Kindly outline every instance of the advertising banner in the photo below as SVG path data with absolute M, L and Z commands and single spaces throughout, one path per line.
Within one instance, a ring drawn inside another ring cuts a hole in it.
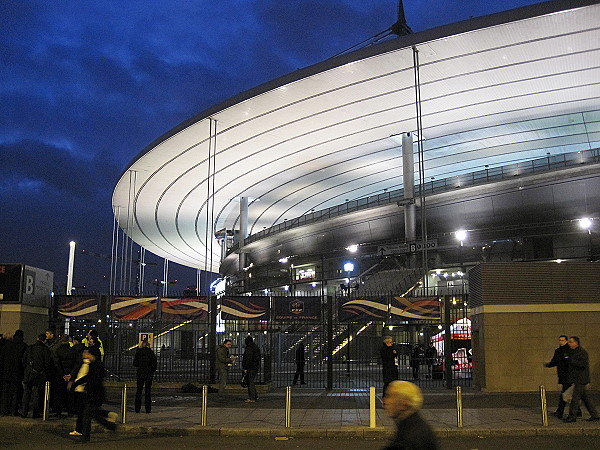
M 221 320 L 268 320 L 270 311 L 270 297 L 254 296 L 227 296 L 220 299 L 221 309 Z
M 123 320 L 150 319 L 155 318 L 155 313 L 157 301 L 157 297 L 115 297 L 112 299 L 111 310 L 112 319 Z
M 273 316 L 273 320 L 296 320 L 304 322 L 319 322 L 321 319 L 321 297 L 317 296 L 307 296 L 297 297 L 273 297 L 273 307 L 274 311 Z
M 392 298 L 390 310 L 391 320 L 423 319 L 432 320 L 441 320 L 441 303 L 438 299 L 438 297 L 404 297 L 396 296 Z
M 99 301 L 98 296 L 73 295 L 69 296 L 65 295 L 54 296 L 55 303 L 57 306 L 58 314 L 65 317 L 80 319 L 97 319 L 98 303 Z
M 359 299 L 343 298 L 338 299 L 340 308 L 339 315 L 339 320 L 342 322 L 352 322 L 365 323 L 369 321 L 383 321 L 387 319 L 388 309 L 388 297 L 384 296 L 380 297 L 364 297 Z
M 208 319 L 208 300 L 205 296 L 201 298 L 165 298 L 161 299 L 162 307 L 162 320 L 171 321 L 182 321 L 186 320 L 207 321 Z

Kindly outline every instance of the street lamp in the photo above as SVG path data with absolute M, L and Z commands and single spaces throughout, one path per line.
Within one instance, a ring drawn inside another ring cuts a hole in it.
M 589 252 L 590 260 L 593 260 L 592 239 L 592 227 L 593 223 L 591 218 L 582 218 L 578 220 L 579 226 L 582 230 L 587 230 L 588 234 L 588 240 Z
M 462 229 L 455 231 L 455 235 L 456 239 L 460 241 L 460 245 L 462 246 L 464 241 L 467 239 L 468 233 L 466 230 Z
M 76 243 L 73 241 L 69 242 L 70 247 L 69 256 L 68 269 L 67 282 L 66 291 L 66 295 L 72 295 L 73 283 L 74 260 Z

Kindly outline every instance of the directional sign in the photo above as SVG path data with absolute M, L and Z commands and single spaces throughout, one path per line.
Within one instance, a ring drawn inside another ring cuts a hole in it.
M 378 254 L 382 256 L 389 255 L 395 255 L 408 252 L 408 245 L 406 244 L 397 244 L 393 245 L 387 245 L 378 247 Z
M 408 252 L 412 253 L 417 252 L 423 250 L 423 243 L 421 242 L 412 242 L 408 244 L 409 249 Z M 427 250 L 432 250 L 437 248 L 438 244 L 437 240 L 433 239 L 435 240 L 430 240 L 426 241 L 425 245 Z

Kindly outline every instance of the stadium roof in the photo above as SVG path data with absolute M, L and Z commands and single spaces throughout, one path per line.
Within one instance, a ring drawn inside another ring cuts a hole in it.
M 421 90 L 425 178 L 442 178 L 504 164 L 598 147 L 600 143 L 600 6 L 599 2 L 560 0 L 496 14 L 401 37 L 311 66 L 247 91 L 188 120 L 151 144 L 132 162 L 115 187 L 112 204 L 119 225 L 137 243 L 153 253 L 186 266 L 216 270 L 220 260 L 220 249 L 213 236 L 215 230 L 239 228 L 239 196 L 250 198 L 248 229 L 250 234 L 305 213 L 402 187 L 402 168 L 399 134 L 416 129 L 415 82 L 413 48 L 418 50 Z

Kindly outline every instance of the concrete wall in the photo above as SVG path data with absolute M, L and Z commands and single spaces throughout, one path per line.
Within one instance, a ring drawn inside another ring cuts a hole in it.
M 580 336 L 582 347 L 586 349 L 590 356 L 590 366 L 592 382 L 589 388 L 596 389 L 600 388 L 600 348 L 597 344 L 600 340 L 600 304 L 591 304 L 494 305 L 477 307 L 472 312 L 473 342 L 473 383 L 476 388 L 492 392 L 509 392 L 537 391 L 540 385 L 545 385 L 547 390 L 559 390 L 555 368 L 546 368 L 542 365 L 552 358 L 554 349 L 558 347 L 558 336 L 562 334 Z
M 19 304 L 6 304 L 0 306 L 0 333 L 6 334 L 10 332 L 11 336 L 18 328 L 24 331 L 24 341 L 28 344 L 33 344 L 36 340 L 38 334 L 43 333 L 48 327 L 49 321 L 48 308 L 36 307 Z

